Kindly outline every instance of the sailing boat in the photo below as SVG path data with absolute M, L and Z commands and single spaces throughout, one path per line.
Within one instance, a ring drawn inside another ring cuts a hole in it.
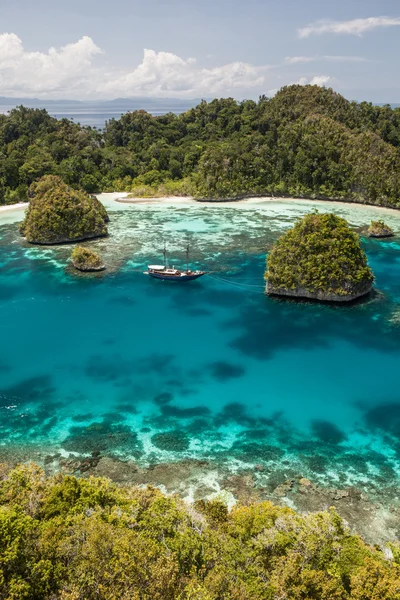
M 194 271 L 189 269 L 189 244 L 186 249 L 186 270 L 179 270 L 174 267 L 170 268 L 167 262 L 167 252 L 165 244 L 164 247 L 163 253 L 164 257 L 164 265 L 148 265 L 148 270 L 143 273 L 153 278 L 171 281 L 187 281 L 194 280 L 206 274 L 205 271 L 196 270 Z

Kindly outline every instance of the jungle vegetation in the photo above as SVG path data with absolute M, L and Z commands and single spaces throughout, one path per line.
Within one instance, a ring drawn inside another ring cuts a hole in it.
M 321 293 L 328 296 L 349 297 L 360 295 L 370 290 L 374 279 L 372 271 L 368 265 L 366 254 L 361 246 L 359 236 L 350 227 L 346 220 L 331 213 L 322 214 L 315 211 L 297 220 L 296 225 L 279 238 L 268 255 L 266 276 L 268 291 L 273 293 L 294 292 L 303 292 L 313 294 Z
M 105 208 L 96 197 L 91 196 L 82 190 L 76 190 L 64 183 L 60 177 L 53 175 L 42 176 L 37 182 L 32 183 L 29 189 L 31 198 L 25 217 L 20 226 L 20 231 L 30 243 L 47 244 L 54 244 L 88 239 L 107 235 L 107 224 L 109 218 Z
M 0 597 L 4 600 L 278 600 L 400 600 L 400 544 L 390 544 L 384 549 L 368 546 L 359 536 L 352 534 L 334 509 L 306 515 L 265 502 L 235 506 L 230 512 L 220 500 L 201 500 L 187 506 L 177 497 L 167 497 L 154 488 L 119 487 L 102 478 L 79 479 L 69 475 L 47 476 L 35 465 L 23 465 L 10 470 L 3 464 L 0 469 Z
M 314 86 L 294 85 L 282 88 L 272 99 L 262 96 L 258 102 L 250 100 L 238 102 L 231 98 L 203 101 L 196 107 L 178 116 L 171 113 L 154 117 L 144 111 L 135 111 L 109 121 L 102 132 L 70 122 L 50 117 L 46 111 L 21 107 L 11 111 L 9 115 L 0 115 L 0 202 L 14 202 L 26 199 L 30 185 L 44 175 L 51 174 L 59 177 L 69 186 L 82 189 L 89 193 L 104 191 L 129 191 L 141 195 L 160 194 L 192 194 L 199 198 L 224 198 L 252 194 L 287 195 L 322 198 L 345 199 L 400 208 L 400 108 L 376 106 L 366 102 L 350 102 L 333 90 Z

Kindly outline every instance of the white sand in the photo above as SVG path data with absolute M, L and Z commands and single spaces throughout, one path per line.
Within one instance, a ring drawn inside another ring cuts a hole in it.
M 22 209 L 27 207 L 29 203 L 25 202 L 27 203 L 18 203 L 9 205 L 1 206 L 0 207 L 0 212 L 3 212 L 16 209 Z

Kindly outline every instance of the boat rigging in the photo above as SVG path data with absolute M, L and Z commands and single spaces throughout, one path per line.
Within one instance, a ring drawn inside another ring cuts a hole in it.
M 194 270 L 189 269 L 189 253 L 190 249 L 188 244 L 186 248 L 186 270 L 182 270 L 176 269 L 173 265 L 171 269 L 168 265 L 166 244 L 164 242 L 163 256 L 164 254 L 164 265 L 148 265 L 148 270 L 143 273 L 153 278 L 158 279 L 172 281 L 188 281 L 197 279 L 206 274 L 206 271 Z

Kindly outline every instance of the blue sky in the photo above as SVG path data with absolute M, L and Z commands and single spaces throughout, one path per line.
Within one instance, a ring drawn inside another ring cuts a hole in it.
M 34 0 L 14 0 L 0 3 L 0 95 L 52 98 L 105 98 L 139 96 L 195 97 L 231 96 L 256 98 L 261 93 L 271 94 L 280 87 L 292 83 L 314 83 L 330 86 L 352 99 L 380 102 L 400 102 L 400 77 L 397 63 L 400 49 L 400 0 L 337 0 L 333 3 L 320 0 L 198 0 L 106 0 Z

